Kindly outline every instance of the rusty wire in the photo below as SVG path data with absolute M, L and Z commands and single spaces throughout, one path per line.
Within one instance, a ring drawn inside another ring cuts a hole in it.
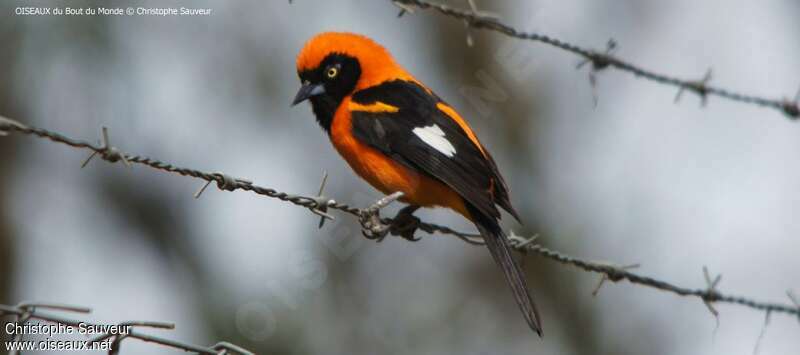
M 481 29 L 497 32 L 515 38 L 543 43 L 574 54 L 582 58 L 584 63 L 591 63 L 590 81 L 594 87 L 594 76 L 596 72 L 610 68 L 616 69 L 653 82 L 678 88 L 677 102 L 684 91 L 692 92 L 701 98 L 701 103 L 705 105 L 709 96 L 713 96 L 737 102 L 776 110 L 793 120 L 800 118 L 800 92 L 793 98 L 775 99 L 745 94 L 709 84 L 711 78 L 710 69 L 703 78 L 698 80 L 682 79 L 672 75 L 663 74 L 643 68 L 616 56 L 609 50 L 600 51 L 582 47 L 554 37 L 540 33 L 522 31 L 502 22 L 494 15 L 487 15 L 476 10 L 472 3 L 469 9 L 460 9 L 443 4 L 422 0 L 389 0 L 401 9 L 400 16 L 412 12 L 416 9 L 432 9 L 439 13 L 465 22 L 470 28 Z M 472 43 L 471 36 L 468 31 L 468 43 Z
M 363 232 L 369 234 L 375 230 L 375 215 L 385 226 L 391 226 L 392 218 L 381 218 L 377 215 L 380 210 L 399 196 L 391 195 L 381 199 L 373 205 L 366 208 L 358 208 L 321 196 L 324 189 L 325 176 L 318 196 L 306 196 L 290 194 L 254 184 L 251 180 L 232 177 L 222 173 L 207 173 L 199 170 L 179 167 L 154 159 L 123 153 L 119 150 L 106 144 L 97 145 L 67 137 L 59 133 L 24 125 L 16 121 L 0 116 L 0 132 L 17 133 L 46 139 L 73 147 L 87 149 L 94 155 L 111 162 L 125 160 L 130 163 L 144 165 L 158 170 L 205 180 L 204 186 L 214 182 L 220 190 L 228 191 L 243 190 L 288 202 L 307 209 L 327 219 L 335 218 L 327 212 L 332 209 L 355 217 L 360 221 Z M 747 297 L 724 294 L 717 290 L 720 276 L 712 279 L 705 269 L 707 287 L 694 289 L 675 285 L 661 280 L 631 272 L 632 265 L 624 266 L 600 262 L 589 261 L 569 256 L 534 243 L 534 238 L 526 239 L 511 233 L 509 237 L 512 247 L 521 253 L 532 253 L 556 262 L 601 275 L 601 282 L 593 292 L 595 295 L 605 281 L 617 282 L 625 280 L 633 284 L 645 286 L 683 296 L 700 298 L 713 314 L 717 313 L 711 303 L 725 303 L 738 305 L 770 313 L 782 313 L 795 316 L 800 320 L 800 308 L 794 295 L 789 293 L 793 305 L 757 301 Z M 481 235 L 459 232 L 449 227 L 418 221 L 416 228 L 432 235 L 439 234 L 456 237 L 472 245 L 483 245 Z M 104 137 L 107 141 L 108 131 L 104 129 Z
M 166 322 L 138 321 L 129 321 L 116 324 L 127 329 L 119 334 L 107 333 L 86 341 L 88 345 L 112 339 L 112 343 L 109 350 L 110 355 L 119 354 L 123 340 L 128 339 L 137 339 L 141 341 L 198 354 L 219 355 L 254 355 L 254 353 L 236 345 L 226 342 L 219 342 L 209 347 L 184 343 L 143 333 L 139 332 L 134 328 L 175 329 L 175 324 Z M 38 312 L 42 309 L 46 310 L 87 314 L 91 312 L 90 308 L 59 304 L 23 302 L 13 306 L 0 304 L 0 316 L 13 316 L 16 323 L 21 325 L 35 319 L 41 321 L 73 327 L 78 327 L 82 325 L 97 327 L 99 324 Z M 22 334 L 15 334 L 12 341 L 17 342 L 22 341 Z M 17 354 L 20 352 L 12 350 L 9 354 Z

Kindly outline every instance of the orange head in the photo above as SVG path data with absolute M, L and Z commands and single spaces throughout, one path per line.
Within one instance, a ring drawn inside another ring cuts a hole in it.
M 310 99 L 314 112 L 323 128 L 328 128 L 336 110 L 344 98 L 356 91 L 371 87 L 387 81 L 396 80 L 414 80 L 403 68 L 399 66 L 385 48 L 363 35 L 339 32 L 325 32 L 315 36 L 306 43 L 297 58 L 297 70 L 302 86 L 292 105 Z

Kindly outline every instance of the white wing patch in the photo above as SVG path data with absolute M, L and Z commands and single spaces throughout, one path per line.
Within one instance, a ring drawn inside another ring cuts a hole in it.
M 445 138 L 445 134 L 438 125 L 434 124 L 433 125 L 424 127 L 418 127 L 413 129 L 412 132 L 419 137 L 422 141 L 448 157 L 453 157 L 456 152 L 456 148 Z

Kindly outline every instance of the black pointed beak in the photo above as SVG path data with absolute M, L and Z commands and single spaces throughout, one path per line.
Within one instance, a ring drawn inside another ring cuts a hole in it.
M 315 84 L 307 83 L 302 85 L 302 86 L 295 97 L 291 105 L 294 106 L 301 102 L 302 102 L 314 96 L 326 93 L 323 84 Z

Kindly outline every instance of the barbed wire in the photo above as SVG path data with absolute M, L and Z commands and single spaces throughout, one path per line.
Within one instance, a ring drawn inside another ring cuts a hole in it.
M 138 321 L 128 321 L 115 324 L 118 331 L 105 333 L 86 341 L 85 346 L 90 348 L 85 350 L 90 350 L 95 344 L 110 340 L 112 344 L 108 345 L 108 354 L 112 355 L 119 354 L 122 343 L 125 339 L 137 339 L 141 341 L 151 343 L 170 348 L 177 349 L 198 354 L 219 355 L 253 355 L 255 354 L 239 346 L 226 342 L 220 342 L 208 347 L 184 343 L 143 333 L 134 329 L 139 328 L 164 329 L 175 329 L 175 324 L 166 322 Z M 92 313 L 90 308 L 62 304 L 23 302 L 13 306 L 0 304 L 0 316 L 14 316 L 16 325 L 23 325 L 32 320 L 37 320 L 72 327 L 74 332 L 78 332 L 74 328 L 95 329 L 103 329 L 109 326 L 38 312 L 38 309 L 85 314 Z M 15 332 L 11 346 L 20 347 L 25 332 Z M 12 349 L 8 353 L 15 355 L 20 353 L 21 349 Z
M 193 169 L 180 167 L 158 160 L 142 156 L 125 154 L 111 144 L 108 131 L 104 126 L 102 130 L 102 144 L 97 145 L 84 141 L 73 139 L 59 133 L 25 125 L 13 120 L 0 116 L 0 133 L 16 133 L 45 139 L 72 147 L 91 151 L 90 159 L 84 162 L 83 167 L 94 157 L 99 157 L 109 162 L 125 161 L 128 166 L 135 164 L 144 165 L 157 170 L 205 180 L 201 188 L 194 196 L 198 199 L 211 183 L 215 183 L 220 190 L 227 191 L 243 190 L 287 202 L 307 209 L 322 218 L 319 228 L 326 219 L 335 219 L 328 211 L 336 210 L 357 218 L 361 225 L 362 233 L 371 239 L 381 240 L 389 234 L 414 240 L 413 236 L 409 238 L 407 228 L 400 230 L 394 228 L 393 218 L 380 218 L 380 210 L 402 196 L 400 192 L 387 196 L 366 208 L 359 208 L 338 202 L 323 195 L 327 174 L 323 177 L 323 181 L 317 196 L 307 196 L 291 194 L 254 184 L 251 180 L 232 177 L 221 172 L 211 173 Z M 519 252 L 535 254 L 558 263 L 575 267 L 584 271 L 601 274 L 601 281 L 592 293 L 596 294 L 605 281 L 618 282 L 625 280 L 636 285 L 640 285 L 686 297 L 696 297 L 703 301 L 716 318 L 717 312 L 711 304 L 724 303 L 742 306 L 769 313 L 782 313 L 795 316 L 800 320 L 800 305 L 792 293 L 788 293 L 794 305 L 757 301 L 747 297 L 730 295 L 717 291 L 721 276 L 712 278 L 704 267 L 704 275 L 707 283 L 706 288 L 691 288 L 679 286 L 665 281 L 635 273 L 629 270 L 639 265 L 620 266 L 616 264 L 590 261 L 570 256 L 535 243 L 536 238 L 523 238 L 511 232 L 509 237 L 512 247 Z M 483 245 L 482 238 L 477 234 L 460 232 L 446 226 L 423 222 L 416 218 L 413 230 L 421 230 L 431 235 L 439 234 L 456 237 L 471 245 Z
M 720 87 L 709 85 L 711 78 L 710 69 L 703 78 L 698 80 L 689 80 L 670 75 L 655 72 L 633 64 L 614 55 L 613 51 L 616 47 L 616 42 L 610 39 L 608 49 L 601 51 L 585 48 L 551 36 L 539 33 L 522 31 L 500 21 L 496 15 L 477 10 L 474 3 L 470 0 L 470 9 L 460 9 L 443 4 L 422 0 L 389 0 L 401 9 L 399 16 L 417 9 L 432 9 L 443 15 L 464 21 L 468 28 L 482 29 L 497 32 L 515 38 L 543 43 L 574 54 L 582 58 L 583 62 L 578 67 L 591 63 L 590 82 L 594 88 L 596 72 L 611 68 L 630 73 L 637 77 L 661 84 L 677 87 L 679 91 L 675 98 L 676 103 L 680 98 L 683 92 L 688 91 L 698 95 L 701 99 L 701 103 L 705 105 L 710 95 L 733 101 L 779 111 L 792 120 L 800 119 L 800 91 L 792 98 L 775 99 L 741 93 Z M 468 30 L 467 35 L 467 43 L 471 45 L 473 41 L 471 35 Z

